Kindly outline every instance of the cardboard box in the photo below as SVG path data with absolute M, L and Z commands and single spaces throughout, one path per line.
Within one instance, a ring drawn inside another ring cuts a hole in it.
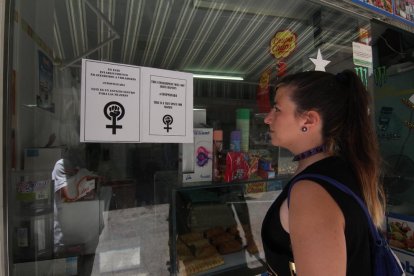
M 212 177 L 213 137 L 213 128 L 194 128 L 194 143 L 190 144 L 182 144 L 180 147 L 180 170 L 182 174 L 182 181 L 184 186 L 184 183 L 206 181 L 212 181 Z

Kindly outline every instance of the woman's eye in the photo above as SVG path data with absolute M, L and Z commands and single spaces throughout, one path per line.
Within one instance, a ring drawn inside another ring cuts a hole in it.
M 273 106 L 274 111 L 278 112 L 279 111 L 280 111 L 279 107 L 278 109 L 277 106 Z

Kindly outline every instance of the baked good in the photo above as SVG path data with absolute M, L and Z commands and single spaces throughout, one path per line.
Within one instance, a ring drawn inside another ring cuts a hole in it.
M 219 253 L 223 255 L 233 253 L 241 250 L 242 249 L 242 245 L 239 241 L 235 240 L 230 240 L 228 241 L 227 241 L 217 245 L 217 250 L 218 248 Z
M 185 274 L 188 275 L 193 275 L 200 272 L 211 269 L 220 265 L 224 264 L 224 261 L 222 257 L 218 255 L 212 255 L 212 256 L 200 258 L 195 258 L 190 260 L 186 260 L 182 262 L 182 266 L 184 267 Z
M 218 251 L 217 250 L 214 246 L 210 245 L 209 245 L 199 248 L 196 249 L 196 253 L 195 253 L 197 258 L 213 256 L 214 255 L 219 255 Z
M 191 242 L 205 238 L 203 237 L 203 233 L 199 232 L 190 232 L 188 233 L 184 233 L 186 234 L 179 235 L 179 239 L 180 239 L 184 242 L 188 244 L 190 242 Z
M 235 236 L 229 233 L 224 232 L 224 233 L 221 234 L 213 237 L 210 240 L 211 244 L 215 245 L 216 247 L 219 244 L 229 241 L 237 239 L 236 238 Z
M 181 242 L 177 242 L 176 248 L 177 254 L 178 259 L 181 260 L 185 260 L 194 258 L 194 256 L 191 251 L 185 244 Z
M 239 235 L 239 231 L 237 225 L 232 225 L 234 226 L 230 226 L 227 230 L 227 232 L 233 235 Z
M 204 238 L 197 240 L 188 242 L 187 244 L 191 246 L 194 246 L 196 248 L 200 248 L 210 245 L 209 241 L 205 238 Z
M 214 227 L 209 229 L 204 232 L 205 237 L 208 239 L 209 239 L 215 236 L 225 233 L 225 231 L 223 227 L 217 226 L 218 227 Z

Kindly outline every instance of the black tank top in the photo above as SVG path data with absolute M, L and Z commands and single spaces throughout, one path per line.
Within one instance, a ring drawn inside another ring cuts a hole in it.
M 330 184 L 318 179 L 311 179 L 322 186 L 332 197 L 336 202 L 343 213 L 345 220 L 345 233 L 347 256 L 347 271 L 346 275 L 361 275 L 368 276 L 373 274 L 371 262 L 371 247 L 372 241 L 365 215 L 360 207 L 353 198 L 350 197 Z M 293 257 L 289 235 L 283 228 L 280 221 L 279 210 L 281 205 L 286 198 L 289 187 L 291 183 L 289 182 L 270 207 L 263 221 L 261 235 L 267 263 L 279 276 L 290 276 L 289 261 L 293 261 Z M 362 198 L 361 192 L 351 168 L 345 161 L 338 157 L 329 157 L 311 165 L 299 174 L 310 173 L 315 173 L 325 175 L 331 177 L 348 186 L 351 190 Z

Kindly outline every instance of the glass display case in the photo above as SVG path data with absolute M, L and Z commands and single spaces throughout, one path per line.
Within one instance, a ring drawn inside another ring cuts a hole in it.
M 183 145 L 179 148 L 179 171 L 178 178 L 169 174 L 157 174 L 154 186 L 158 193 L 167 186 L 172 187 L 172 193 L 170 220 L 170 272 L 174 275 L 233 275 L 241 273 L 243 275 L 256 275 L 266 270 L 261 237 L 261 225 L 266 212 L 296 168 L 296 163 L 292 161 L 292 153 L 271 145 L 268 133 L 268 126 L 264 123 L 265 113 L 258 113 L 255 108 L 247 106 L 242 110 L 247 113 L 243 127 L 247 128 L 248 142 L 243 146 L 243 139 L 240 135 L 240 147 L 232 133 L 241 129 L 237 126 L 240 109 L 226 110 L 231 116 L 215 118 L 216 113 L 210 108 L 202 111 L 208 116 L 200 116 L 200 111 L 194 110 L 195 125 L 212 126 L 212 128 L 194 128 L 194 143 Z M 213 134 L 220 132 L 219 138 Z
M 171 273 L 179 275 L 234 275 L 238 273 L 253 275 L 259 274 L 265 271 L 264 255 L 261 238 L 261 229 L 262 221 L 267 210 L 278 195 L 288 180 L 288 176 L 262 180 L 252 180 L 240 182 L 224 183 L 206 183 L 189 187 L 179 187 L 174 189 L 172 194 L 170 247 L 171 251 Z

